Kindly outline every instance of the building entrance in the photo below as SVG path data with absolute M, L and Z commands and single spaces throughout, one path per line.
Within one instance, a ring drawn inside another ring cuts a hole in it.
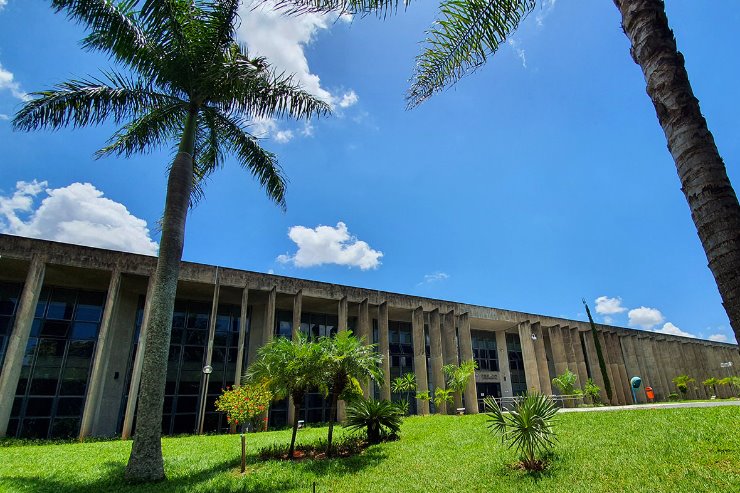
M 477 395 L 479 412 L 484 412 L 484 406 L 483 401 L 485 397 L 501 398 L 501 383 L 481 382 L 476 384 Z

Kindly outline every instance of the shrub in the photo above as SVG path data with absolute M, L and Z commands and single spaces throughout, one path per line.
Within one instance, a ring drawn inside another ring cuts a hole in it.
M 676 386 L 676 387 L 685 399 L 685 397 L 688 391 L 689 385 L 695 382 L 695 379 L 690 377 L 687 375 L 680 375 L 672 379 L 672 381 Z
M 387 400 L 376 401 L 372 399 L 359 398 L 347 405 L 346 412 L 346 427 L 351 430 L 366 430 L 369 445 L 370 444 L 377 444 L 384 438 L 397 435 L 401 425 L 403 414 L 397 405 Z
M 405 415 L 408 414 L 410 406 L 411 393 L 417 391 L 417 386 L 415 374 L 411 372 L 409 372 L 394 379 L 391 384 L 391 389 L 393 393 L 405 395 L 405 401 L 401 401 L 397 403 L 402 409 L 405 409 Z
M 576 374 L 568 369 L 566 369 L 564 373 L 552 379 L 552 383 L 557 387 L 562 395 L 575 395 L 580 393 L 580 390 L 575 387 L 575 385 L 577 378 Z
M 721 382 L 720 380 L 714 377 L 710 377 L 701 383 L 706 387 L 711 388 L 714 395 L 716 396 L 717 394 L 717 385 L 722 383 Z
M 436 409 L 440 412 L 442 411 L 443 407 L 454 402 L 454 398 L 452 389 L 443 389 L 438 387 L 435 390 L 433 402 L 434 402 Z
M 600 394 L 601 388 L 594 383 L 593 379 L 589 378 L 584 385 L 583 394 L 589 398 L 593 404 L 601 404 L 600 398 Z
M 251 425 L 252 430 L 259 431 L 264 428 L 264 422 L 261 417 L 266 411 L 273 396 L 266 383 L 251 385 L 243 385 L 232 388 L 228 387 L 218 398 L 215 403 L 216 410 L 226 413 L 228 423 L 241 427 L 244 432 L 247 425 Z
M 545 462 L 538 458 L 550 450 L 557 440 L 553 427 L 554 418 L 558 410 L 551 397 L 535 392 L 525 394 L 509 413 L 504 413 L 496 401 L 489 397 L 484 400 L 484 405 L 487 411 L 488 419 L 488 428 L 494 433 L 500 435 L 502 443 L 506 443 L 509 448 L 515 448 L 522 458 L 521 465 L 528 470 L 540 470 L 544 468 Z
M 668 395 L 668 401 L 678 401 L 680 400 L 680 396 L 677 393 L 673 392 Z

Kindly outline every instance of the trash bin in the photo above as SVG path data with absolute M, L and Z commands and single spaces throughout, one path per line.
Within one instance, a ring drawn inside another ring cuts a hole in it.
M 645 388 L 646 395 L 648 399 L 650 402 L 654 401 L 655 395 L 653 389 L 653 388 L 648 386 L 648 387 Z

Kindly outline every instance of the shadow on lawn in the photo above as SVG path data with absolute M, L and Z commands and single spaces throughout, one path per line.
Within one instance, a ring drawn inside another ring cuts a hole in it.
M 88 482 L 77 482 L 74 477 L 60 478 L 39 476 L 33 477 L 0 477 L 0 490 L 59 493 L 95 493 L 112 491 L 119 492 L 179 492 L 197 489 L 210 492 L 214 487 L 204 489 L 204 483 L 223 476 L 223 483 L 218 482 L 218 491 L 232 491 L 262 493 L 272 493 L 278 491 L 307 491 L 314 480 L 319 486 L 326 477 L 357 473 L 367 467 L 377 466 L 388 456 L 380 447 L 371 447 L 361 454 L 346 458 L 317 460 L 289 461 L 263 461 L 255 456 L 247 456 L 248 473 L 241 478 L 238 472 L 239 458 L 225 460 L 183 476 L 173 477 L 172 473 L 167 480 L 156 483 L 132 484 L 124 480 L 125 463 L 109 462 L 102 465 L 99 479 Z M 290 479 L 275 477 L 286 468 L 294 468 L 297 474 L 289 474 Z

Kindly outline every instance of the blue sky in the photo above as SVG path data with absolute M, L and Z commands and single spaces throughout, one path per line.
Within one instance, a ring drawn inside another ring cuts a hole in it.
M 206 186 L 207 197 L 188 217 L 185 260 L 578 319 L 584 318 L 581 297 L 600 309 L 597 318 L 620 325 L 734 341 L 662 134 L 611 0 L 580 2 L 545 1 L 487 66 L 413 111 L 406 111 L 403 98 L 423 33 L 435 17 L 435 2 L 414 3 L 407 12 L 383 21 L 373 18 L 338 21 L 316 17 L 286 20 L 245 10 L 239 36 L 256 52 L 272 56 L 278 66 L 298 72 L 306 87 L 335 104 L 335 115 L 311 122 L 257 122 L 253 131 L 265 133 L 264 146 L 276 152 L 290 180 L 287 213 L 282 213 L 232 160 Z M 24 134 L 11 131 L 9 120 L 27 93 L 110 66 L 103 55 L 81 51 L 83 31 L 40 1 L 0 0 L 0 105 L 0 143 L 3 153 L 0 177 L 0 229 L 9 232 L 144 251 L 157 247 L 156 222 L 163 206 L 168 150 L 130 159 L 92 159 L 115 127 Z M 739 183 L 738 99 L 734 96 L 740 72 L 735 36 L 740 14 L 731 1 L 714 2 L 712 10 L 687 0 L 668 2 L 667 11 L 695 91 L 734 183 Z

